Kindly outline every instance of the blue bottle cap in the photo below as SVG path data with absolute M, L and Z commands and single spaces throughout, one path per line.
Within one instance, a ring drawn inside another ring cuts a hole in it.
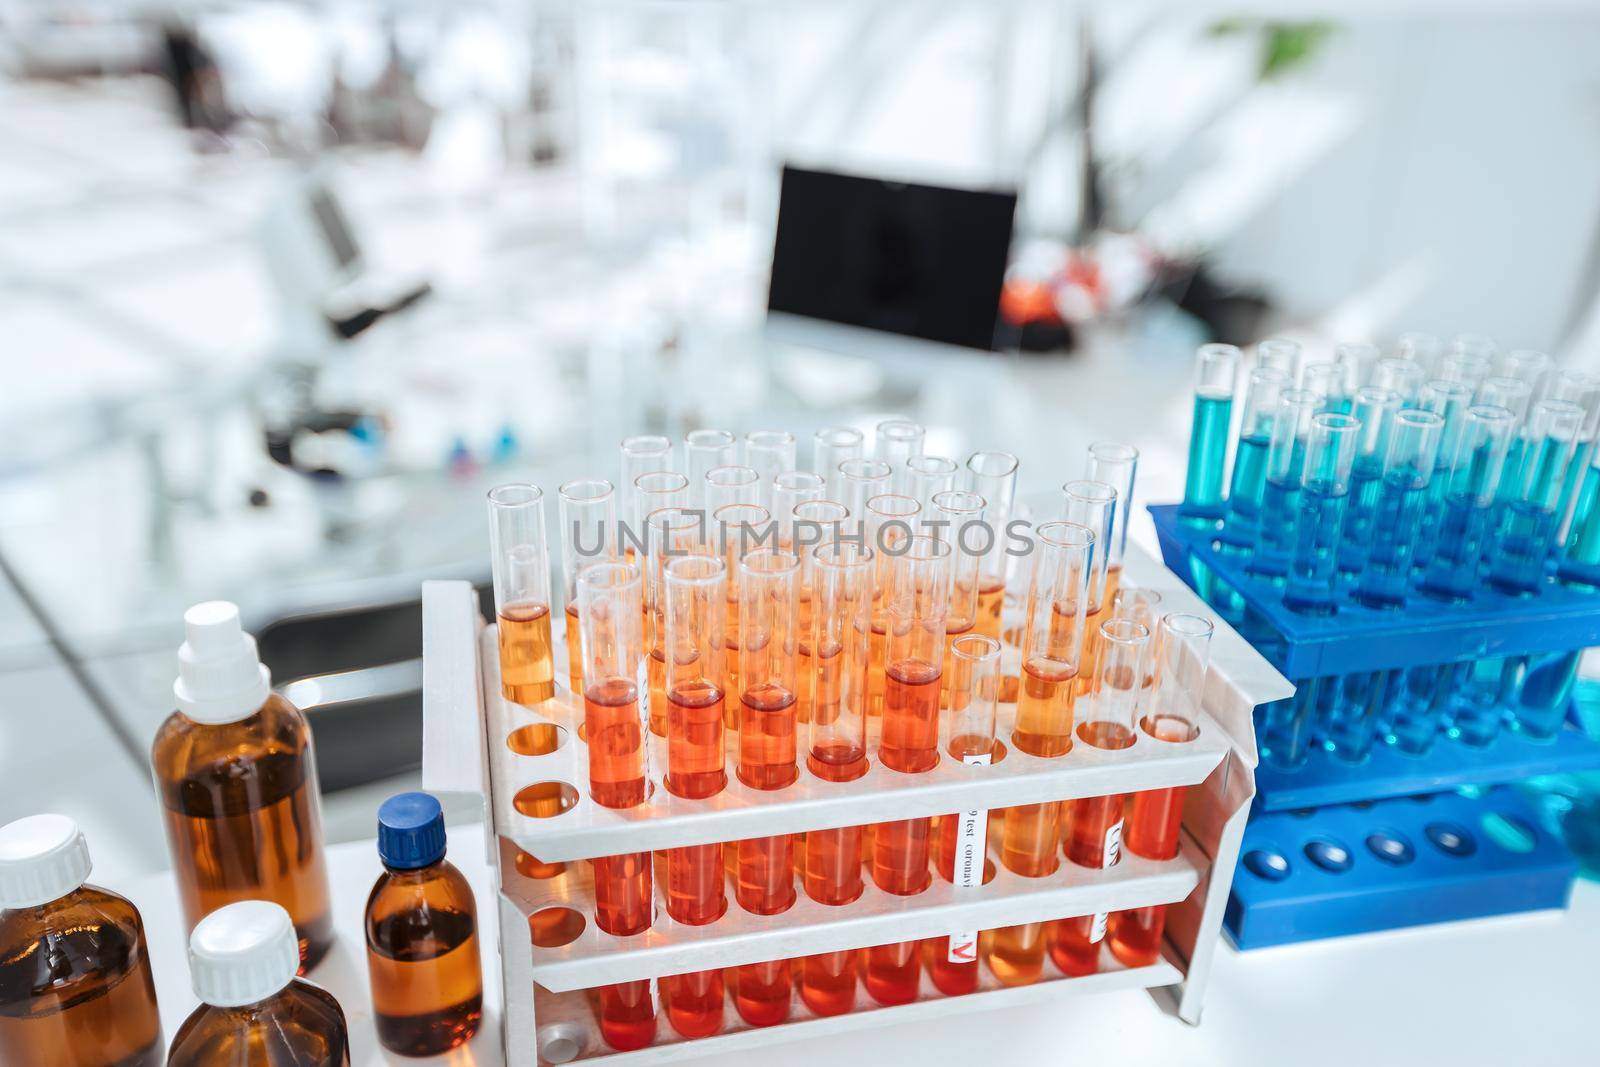
M 395 795 L 381 805 L 378 815 L 378 853 L 384 866 L 395 869 L 416 869 L 432 865 L 444 857 L 446 850 L 446 832 L 441 806 L 435 797 L 423 792 L 408 792 Z

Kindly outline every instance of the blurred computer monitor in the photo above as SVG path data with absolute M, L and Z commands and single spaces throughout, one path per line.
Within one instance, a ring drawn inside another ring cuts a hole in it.
M 947 188 L 785 166 L 783 176 L 768 301 L 769 323 L 831 323 L 968 349 L 991 349 L 995 346 L 1001 291 L 1011 239 L 1016 199 L 1015 192 Z

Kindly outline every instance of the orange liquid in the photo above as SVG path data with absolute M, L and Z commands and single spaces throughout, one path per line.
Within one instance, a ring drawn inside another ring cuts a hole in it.
M 866 950 L 866 959 L 864 983 L 869 994 L 882 1005 L 897 1005 L 909 1003 L 916 999 L 920 979 L 919 942 L 910 941 L 872 947 Z
M 753 1026 L 769 1026 L 783 1021 L 789 1016 L 792 987 L 791 970 L 787 959 L 740 966 L 732 969 L 731 979 L 734 987 L 734 1003 L 740 1017 Z
M 617 936 L 628 936 L 640 933 L 649 928 L 651 921 L 652 899 L 652 875 L 651 856 L 648 852 L 596 858 L 592 861 L 593 869 L 596 924 L 604 931 Z
M 814 830 L 807 834 L 803 882 L 807 896 L 820 903 L 832 906 L 841 906 L 857 900 L 864 890 L 861 868 L 862 862 L 862 826 L 826 830 Z
M 1079 678 L 1075 681 L 1075 687 L 1080 694 L 1088 692 L 1097 670 L 1101 650 L 1100 625 L 1112 616 L 1112 601 L 1109 594 L 1102 602 L 1099 610 L 1088 612 L 1086 616 Z
M 883 764 L 893 770 L 915 774 L 930 769 L 938 763 L 939 684 L 941 673 L 938 665 L 919 660 L 904 660 L 886 668 L 886 686 L 879 754 Z
M 565 638 L 569 672 L 569 689 L 572 694 L 581 694 L 584 690 L 582 671 L 582 652 L 580 626 L 577 610 L 577 605 L 575 601 L 568 603 L 565 610 L 566 622 Z
M 798 779 L 795 707 L 795 695 L 782 687 L 763 683 L 745 692 L 741 703 L 738 774 L 741 781 L 754 788 L 768 790 L 783 788 Z
M 666 671 L 663 651 L 652 649 L 645 658 L 647 669 L 647 681 L 650 699 L 649 730 L 658 737 L 666 737 L 668 715 L 665 682 Z
M 1109 919 L 1107 940 L 1114 956 L 1127 967 L 1149 966 L 1157 962 L 1159 958 L 1167 906 L 1157 905 L 1115 913 Z
M 721 843 L 673 848 L 667 852 L 667 907 L 669 915 L 676 921 L 690 925 L 703 925 L 713 922 L 725 913 L 727 905 Z
M 813 1013 L 822 1016 L 843 1014 L 853 1008 L 856 995 L 856 952 L 851 950 L 807 956 L 802 960 L 800 991 L 802 1000 Z
M 975 627 L 978 632 L 998 641 L 1001 636 L 1001 624 L 1005 590 L 1004 579 L 991 576 L 982 576 L 980 580 L 977 617 Z
M 1052 961 L 1063 974 L 1074 977 L 1095 974 L 1099 968 L 1100 943 L 1091 940 L 1096 918 L 1091 915 L 1062 919 L 1055 923 L 1050 937 L 1049 950 Z
M 502 690 L 505 698 L 519 704 L 532 705 L 551 699 L 554 695 L 554 681 L 550 613 L 547 605 L 535 603 L 517 603 L 501 607 L 498 617 L 498 632 Z
M 668 741 L 666 788 L 677 796 L 693 799 L 705 798 L 720 792 L 726 783 L 725 758 L 724 698 L 721 691 L 703 681 L 675 688 L 666 697 L 666 734 Z
M 1006 810 L 1002 838 L 1001 861 L 1007 869 L 1022 876 L 1037 878 L 1054 874 L 1059 868 L 1057 844 L 1060 839 L 1059 819 L 1061 802 L 1048 802 L 1040 804 L 1014 806 Z
M 689 1038 L 706 1037 L 718 1032 L 723 1028 L 724 1012 L 724 984 L 721 970 L 716 969 L 670 976 L 661 981 L 662 1000 L 669 1023 L 678 1034 Z
M 1173 788 L 1143 791 L 1135 794 L 1132 801 L 1130 818 L 1126 828 L 1125 843 L 1129 851 L 1146 858 L 1158 860 L 1169 860 L 1178 856 L 1180 831 L 1186 787 Z
M 864 775 L 868 768 L 865 750 L 856 743 L 835 739 L 813 746 L 807 757 L 807 765 L 812 774 L 826 781 L 835 782 L 851 781 Z
M 647 1047 L 654 1041 L 657 1027 L 655 1006 L 650 995 L 650 983 L 647 979 L 599 987 L 596 991 L 596 1013 L 602 1037 L 609 1046 L 618 1051 L 629 1051 Z
M 876 620 L 872 623 L 869 638 L 869 654 L 866 689 L 868 716 L 881 716 L 886 692 L 885 658 L 886 650 L 886 638 L 883 620 Z
M 791 907 L 796 899 L 793 870 L 792 839 L 788 834 L 769 837 L 745 840 L 737 843 L 738 862 L 736 896 L 741 907 L 754 914 L 767 915 L 781 913 Z
M 994 930 L 988 957 L 989 966 L 996 979 L 1006 985 L 1022 985 L 1037 981 L 1041 977 L 1046 946 L 1046 923 L 1032 923 Z
M 585 718 L 591 797 L 601 805 L 614 808 L 627 808 L 643 803 L 646 791 L 645 768 L 645 731 L 639 715 L 636 684 L 620 678 L 589 686 L 585 692 Z
M 970 962 L 952 962 L 949 958 L 949 937 L 926 939 L 922 944 L 925 962 L 930 980 L 939 991 L 948 995 L 962 995 L 975 992 L 978 982 L 978 964 L 975 956 Z
M 919 818 L 877 824 L 874 837 L 872 871 L 874 884 L 880 889 L 891 894 L 906 896 L 921 893 L 932 883 L 928 868 L 930 819 Z
M 1071 750 L 1073 742 L 1073 723 L 1076 694 L 1074 682 L 1079 673 L 1072 669 L 1051 669 L 1035 659 L 1024 663 L 1012 742 L 1016 748 L 1032 755 L 1049 758 L 1065 755 Z

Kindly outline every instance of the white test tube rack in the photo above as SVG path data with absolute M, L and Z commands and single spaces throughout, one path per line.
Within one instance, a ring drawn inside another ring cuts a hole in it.
M 503 1038 L 507 1067 L 570 1063 L 642 1064 L 667 1062 L 938 1016 L 1115 990 L 1150 989 L 1162 1006 L 1196 1024 L 1254 789 L 1253 707 L 1292 695 L 1293 688 L 1240 636 L 1218 620 L 1199 733 L 1190 743 L 1166 743 L 1142 734 L 1128 750 L 1106 751 L 1079 744 L 1059 759 L 1040 759 L 1011 749 L 997 765 L 968 767 L 947 759 L 923 775 L 899 774 L 877 764 L 852 783 L 822 782 L 801 766 L 798 782 L 773 793 L 749 789 L 730 772 L 727 788 L 709 800 L 683 800 L 660 786 L 666 743 L 651 736 L 652 795 L 638 808 L 614 811 L 586 797 L 586 749 L 579 736 L 583 702 L 564 689 L 564 647 L 556 646 L 558 696 L 535 709 L 510 703 L 500 696 L 497 639 L 467 582 L 424 583 L 424 787 L 438 794 L 469 793 L 485 800 L 489 859 L 496 873 L 504 1011 Z M 959 889 L 935 875 L 930 889 L 910 898 L 883 893 L 870 884 L 852 905 L 829 908 L 799 893 L 795 906 L 773 917 L 748 914 L 732 898 L 722 919 L 700 928 L 679 924 L 667 915 L 659 877 L 653 927 L 633 937 L 613 937 L 596 928 L 588 859 L 674 847 L 1187 785 L 1180 856 L 1153 862 L 1127 853 L 1110 869 L 1088 870 L 1063 859 L 1056 875 L 1023 878 L 998 865 L 998 841 L 989 840 L 996 875 L 982 886 Z M 856 1009 L 840 1016 L 816 1017 L 796 995 L 788 1021 L 760 1029 L 746 1025 L 728 1002 L 723 1032 L 697 1040 L 679 1037 L 661 1015 L 654 1045 L 620 1053 L 603 1043 L 585 991 L 601 985 L 1091 914 L 1169 903 L 1162 959 L 1150 966 L 1127 969 L 1103 946 L 1098 974 L 1063 977 L 1047 962 L 1043 979 L 1030 985 L 1003 987 L 981 963 L 978 992 L 946 997 L 924 978 L 917 1001 L 887 1008 L 858 990 Z M 1174 574 L 1132 547 L 1124 564 L 1125 583 L 1160 591 L 1163 609 L 1215 616 Z M 529 917 L 550 908 L 571 908 L 584 918 L 582 934 L 557 948 L 535 947 Z M 522 726 L 545 723 L 556 726 L 554 750 L 531 756 L 512 751 L 507 739 Z M 554 817 L 532 818 L 516 810 L 517 794 L 534 785 L 562 798 Z M 519 851 L 565 871 L 544 880 L 524 876 L 514 863 Z M 1008 740 L 1014 705 L 1001 704 L 997 736 Z M 1007 674 L 1018 670 L 1016 649 L 1008 649 Z

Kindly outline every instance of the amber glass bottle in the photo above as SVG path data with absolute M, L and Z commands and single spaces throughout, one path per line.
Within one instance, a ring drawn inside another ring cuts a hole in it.
M 473 893 L 462 873 L 444 859 L 447 840 L 439 801 L 427 793 L 413 792 L 390 797 L 379 810 L 378 852 L 385 868 L 368 898 L 365 919 L 367 957 L 376 1030 L 383 1047 L 406 1056 L 436 1055 L 470 1040 L 480 1025 L 482 1013 L 482 977 Z
M 185 615 L 187 641 L 179 651 L 180 675 L 174 686 L 179 709 L 160 727 L 152 748 L 152 763 L 162 804 L 167 839 L 189 930 L 215 909 L 240 900 L 270 900 L 283 906 L 295 923 L 303 971 L 316 965 L 333 939 L 328 881 L 322 848 L 319 793 L 309 726 L 299 709 L 270 691 L 267 668 L 258 661 L 254 639 L 241 630 L 237 607 L 218 600 L 193 606 Z
M 190 938 L 189 957 L 193 987 L 202 1003 L 180 1027 L 168 1056 L 167 1067 L 350 1067 L 347 1023 L 339 1003 L 328 991 L 295 976 L 299 961 L 298 937 L 286 910 L 266 901 L 245 901 L 222 907 L 199 922 Z
M 120 896 L 85 884 L 91 861 L 82 835 L 73 819 L 59 815 L 37 815 L 0 827 L 0 1063 L 8 1067 L 160 1067 L 164 1045 L 143 928 L 137 908 Z

